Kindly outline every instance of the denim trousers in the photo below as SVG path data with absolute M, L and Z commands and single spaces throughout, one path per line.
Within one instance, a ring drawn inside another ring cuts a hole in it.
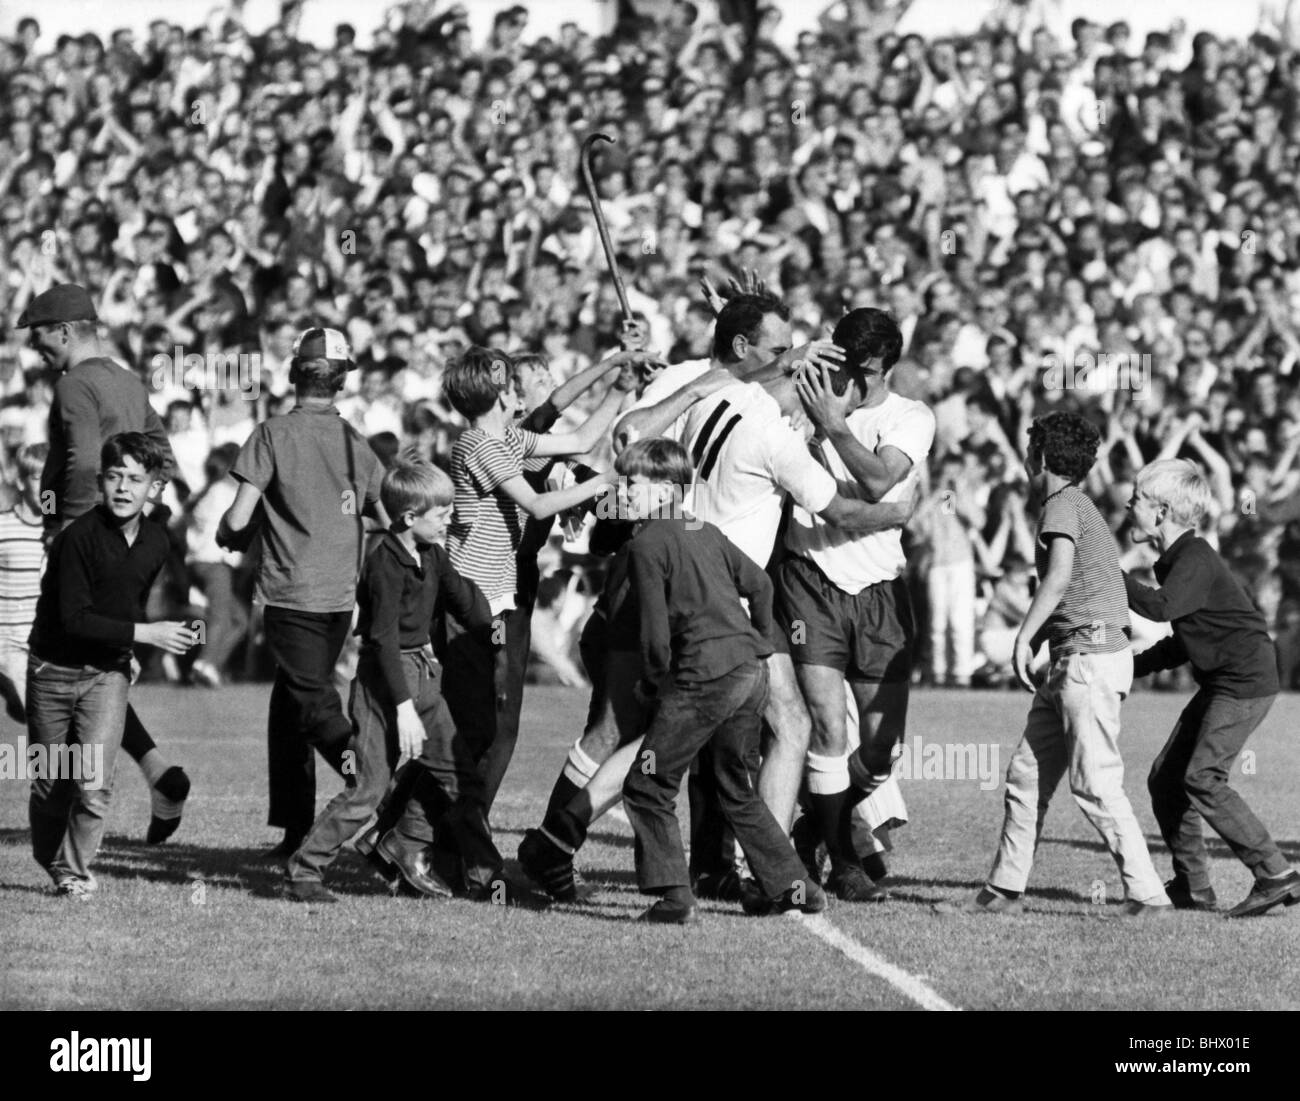
M 102 839 L 126 714 L 129 683 L 128 670 L 107 671 L 93 667 L 67 667 L 44 661 L 34 655 L 29 660 L 26 684 L 28 729 L 32 744 L 49 748 L 80 746 L 81 776 L 63 774 L 73 770 L 59 767 L 59 774 L 32 780 L 29 809 L 34 858 L 57 882 L 68 877 L 90 880 L 90 868 Z M 65 752 L 61 759 L 66 765 L 70 756 Z

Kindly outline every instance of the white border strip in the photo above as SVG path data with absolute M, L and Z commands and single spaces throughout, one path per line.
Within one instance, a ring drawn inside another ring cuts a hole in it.
M 960 1011 L 960 1007 L 946 1001 L 921 979 L 881 958 L 833 925 L 824 914 L 796 915 L 806 928 L 823 941 L 847 957 L 868 973 L 883 979 L 925 1010 L 936 1011 Z

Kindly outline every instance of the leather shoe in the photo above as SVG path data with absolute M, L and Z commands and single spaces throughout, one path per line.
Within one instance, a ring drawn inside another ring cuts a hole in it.
M 1261 915 L 1281 904 L 1291 906 L 1300 903 L 1300 874 L 1293 869 L 1286 876 L 1276 879 L 1259 879 L 1244 900 L 1228 911 L 1226 917 L 1235 918 Z
M 695 905 L 677 903 L 665 898 L 657 901 L 636 919 L 639 922 L 655 924 L 675 924 L 679 925 L 694 924 L 699 920 Z
M 290 900 L 304 903 L 327 904 L 338 903 L 338 898 L 319 881 L 290 881 L 285 888 L 285 897 Z
M 391 831 L 377 843 L 375 852 L 392 864 L 407 883 L 425 896 L 440 899 L 450 899 L 454 892 L 430 867 L 425 847 L 410 849 Z
M 1191 890 L 1185 880 L 1177 876 L 1164 884 L 1166 892 L 1175 909 L 1212 912 L 1218 909 L 1218 898 L 1212 888 Z

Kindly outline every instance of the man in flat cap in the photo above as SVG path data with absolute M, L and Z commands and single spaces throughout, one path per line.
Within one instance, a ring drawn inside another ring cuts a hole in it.
M 58 284 L 31 300 L 15 327 L 30 330 L 29 341 L 48 367 L 62 373 L 55 384 L 48 425 L 49 454 L 41 476 L 41 500 L 48 540 L 99 502 L 98 478 L 101 448 L 107 439 L 121 432 L 143 432 L 156 442 L 168 458 L 167 474 L 175 465 L 167 435 L 139 377 L 106 355 L 98 333 L 98 316 L 88 291 L 76 284 Z M 137 762 L 149 784 L 152 814 L 146 837 L 149 843 L 160 843 L 177 830 L 191 784 L 183 768 L 168 763 L 129 704 L 121 747 Z

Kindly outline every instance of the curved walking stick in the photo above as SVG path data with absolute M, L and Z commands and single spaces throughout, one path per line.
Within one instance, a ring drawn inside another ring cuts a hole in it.
M 633 315 L 630 308 L 614 250 L 591 171 L 591 159 L 597 142 L 614 143 L 614 139 L 604 133 L 594 132 L 585 139 L 580 154 L 580 171 L 582 182 L 593 211 L 600 239 L 613 280 L 626 327 L 633 323 Z

